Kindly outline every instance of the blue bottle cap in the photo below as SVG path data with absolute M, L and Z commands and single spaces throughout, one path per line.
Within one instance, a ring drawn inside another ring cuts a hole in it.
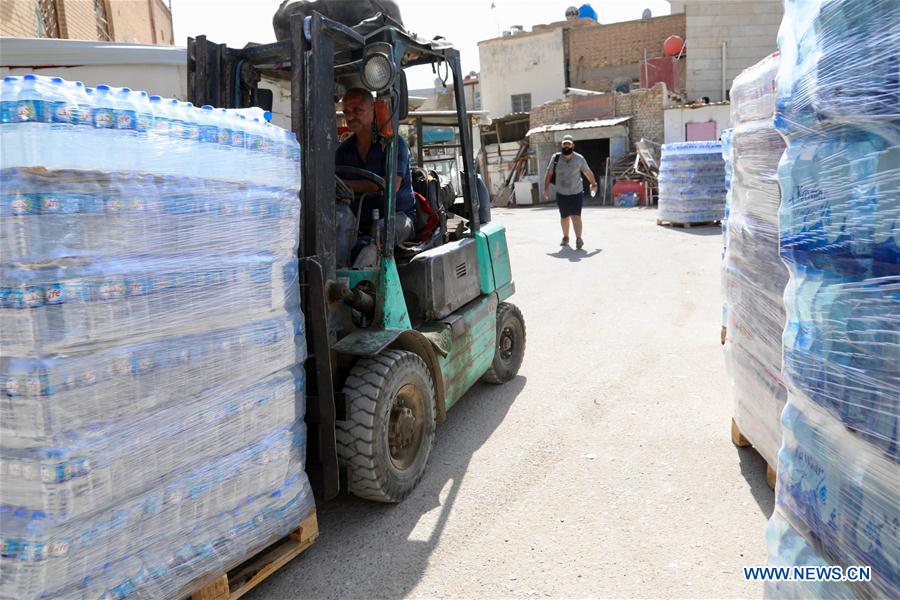
M 62 78 L 58 77 L 52 77 L 51 80 L 54 84 L 62 84 L 64 80 Z
M 109 85 L 101 84 L 97 85 L 95 89 L 99 91 L 104 91 L 108 92 L 110 89 Z
M 150 95 L 149 98 L 151 102 L 160 102 L 162 99 L 162 97 L 158 95 Z
M 33 74 L 28 74 L 23 77 L 24 80 L 32 81 L 36 81 L 37 80 L 37 76 Z
M 212 105 L 204 105 L 200 108 L 202 108 L 202 110 L 207 110 L 211 111 L 215 109 L 214 108 Z

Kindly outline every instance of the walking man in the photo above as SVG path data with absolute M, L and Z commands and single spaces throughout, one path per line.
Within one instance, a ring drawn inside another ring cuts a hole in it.
M 560 152 L 553 155 L 546 171 L 544 185 L 544 199 L 549 202 L 550 192 L 549 185 L 555 182 L 556 190 L 556 197 L 561 219 L 561 224 L 563 235 L 560 246 L 569 246 L 569 229 L 571 220 L 575 232 L 577 249 L 583 249 L 581 210 L 583 205 L 583 194 L 582 173 L 590 183 L 592 193 L 596 193 L 597 187 L 596 180 L 584 157 L 578 153 L 574 152 L 574 141 L 571 135 L 565 135 L 562 141 Z

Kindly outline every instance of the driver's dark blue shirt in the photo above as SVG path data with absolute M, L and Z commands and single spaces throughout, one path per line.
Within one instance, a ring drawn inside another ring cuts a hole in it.
M 386 152 L 382 144 L 385 140 L 380 136 L 376 137 L 370 147 L 365 161 L 361 160 L 357 149 L 356 136 L 352 135 L 338 146 L 335 157 L 335 164 L 339 166 L 347 166 L 365 169 L 378 175 L 384 177 Z M 402 136 L 397 135 L 397 141 L 399 146 L 396 167 L 396 176 L 402 176 L 402 182 L 395 195 L 396 199 L 396 212 L 405 212 L 415 223 L 416 215 L 416 210 L 411 181 L 410 158 L 409 148 Z M 345 179 L 355 179 L 348 175 Z

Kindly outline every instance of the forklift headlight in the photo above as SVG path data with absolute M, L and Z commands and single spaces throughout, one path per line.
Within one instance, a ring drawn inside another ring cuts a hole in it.
M 371 91 L 379 92 L 390 86 L 396 74 L 393 62 L 387 54 L 380 52 L 370 53 L 365 59 L 361 75 L 363 84 Z

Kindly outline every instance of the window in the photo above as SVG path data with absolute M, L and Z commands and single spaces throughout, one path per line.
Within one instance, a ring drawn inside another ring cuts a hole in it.
M 99 41 L 112 41 L 113 39 L 108 11 L 107 0 L 94 0 L 94 9 L 96 21 L 98 37 Z
M 530 112 L 531 108 L 531 93 L 526 94 L 516 94 L 511 96 L 512 106 L 512 113 Z
M 57 9 L 56 0 L 36 0 L 35 5 L 35 15 L 37 26 L 37 36 L 43 38 L 60 38 L 60 29 Z

